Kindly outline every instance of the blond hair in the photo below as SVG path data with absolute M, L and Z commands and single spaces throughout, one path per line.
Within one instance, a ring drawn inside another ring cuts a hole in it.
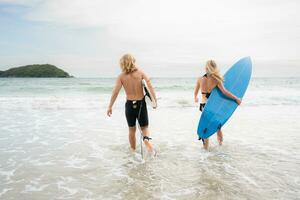
M 211 76 L 217 80 L 219 82 L 223 82 L 224 79 L 219 70 L 217 66 L 217 65 L 214 60 L 208 60 L 206 63 L 207 72 L 209 76 Z
M 126 54 L 122 56 L 120 60 L 120 65 L 122 72 L 129 73 L 136 71 L 137 69 L 135 62 L 135 58 L 130 54 Z

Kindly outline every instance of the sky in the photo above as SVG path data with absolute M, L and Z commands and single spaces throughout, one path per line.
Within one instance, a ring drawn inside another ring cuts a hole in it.
M 226 71 L 229 67 L 242 57 L 251 56 L 253 63 L 253 76 L 299 76 L 300 68 L 300 0 L 209 0 L 97 0 L 0 0 L 0 70 L 23 65 L 48 63 L 53 64 L 65 70 L 76 77 L 113 77 L 120 73 L 119 58 L 125 53 L 130 53 L 134 55 L 139 66 L 151 76 L 171 77 L 194 77 L 203 73 L 203 67 L 207 59 L 214 59 L 222 71 Z

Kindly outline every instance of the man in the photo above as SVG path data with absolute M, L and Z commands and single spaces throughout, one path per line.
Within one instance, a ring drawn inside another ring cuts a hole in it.
M 136 129 L 136 121 L 137 119 L 143 134 L 143 141 L 148 151 L 151 153 L 153 152 L 153 146 L 150 141 L 150 133 L 148 127 L 149 123 L 148 118 L 147 106 L 144 97 L 142 82 L 143 78 L 147 82 L 150 92 L 154 97 L 155 102 L 156 98 L 155 92 L 151 84 L 150 80 L 145 73 L 136 67 L 135 60 L 133 56 L 129 54 L 125 54 L 120 60 L 120 65 L 122 72 L 118 77 L 115 84 L 107 111 L 107 115 L 110 117 L 112 114 L 112 107 L 123 85 L 126 95 L 126 99 L 125 112 L 128 125 L 129 129 L 129 139 L 130 145 L 132 150 L 135 151 L 136 147 L 136 139 L 135 135 Z

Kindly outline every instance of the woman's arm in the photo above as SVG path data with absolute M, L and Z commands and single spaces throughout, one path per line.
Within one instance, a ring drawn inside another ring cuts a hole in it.
M 120 90 L 122 87 L 121 77 L 119 76 L 116 81 L 114 89 L 113 89 L 110 101 L 110 103 L 107 110 L 107 115 L 110 117 L 112 114 L 112 108 L 115 101 L 118 95 Z
M 236 101 L 239 106 L 241 104 L 241 100 L 237 97 L 227 90 L 225 88 L 222 82 L 220 82 L 217 86 L 221 91 L 224 95 Z
M 157 101 L 157 99 L 155 91 L 152 85 L 149 77 L 143 72 L 142 73 L 142 77 L 146 82 L 149 88 L 151 95 L 152 93 L 155 101 L 156 103 Z
M 198 78 L 196 84 L 194 92 L 194 100 L 197 104 L 198 100 L 199 102 L 198 93 L 201 86 L 201 78 Z

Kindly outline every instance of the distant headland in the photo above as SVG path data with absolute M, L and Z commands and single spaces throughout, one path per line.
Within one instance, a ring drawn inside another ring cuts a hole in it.
M 50 78 L 69 78 L 74 76 L 70 76 L 69 73 L 68 73 L 61 69 L 53 65 L 49 64 L 32 64 L 34 65 L 29 65 L 12 68 L 9 69 L 5 71 L 0 71 L 0 77 L 23 77 Z

